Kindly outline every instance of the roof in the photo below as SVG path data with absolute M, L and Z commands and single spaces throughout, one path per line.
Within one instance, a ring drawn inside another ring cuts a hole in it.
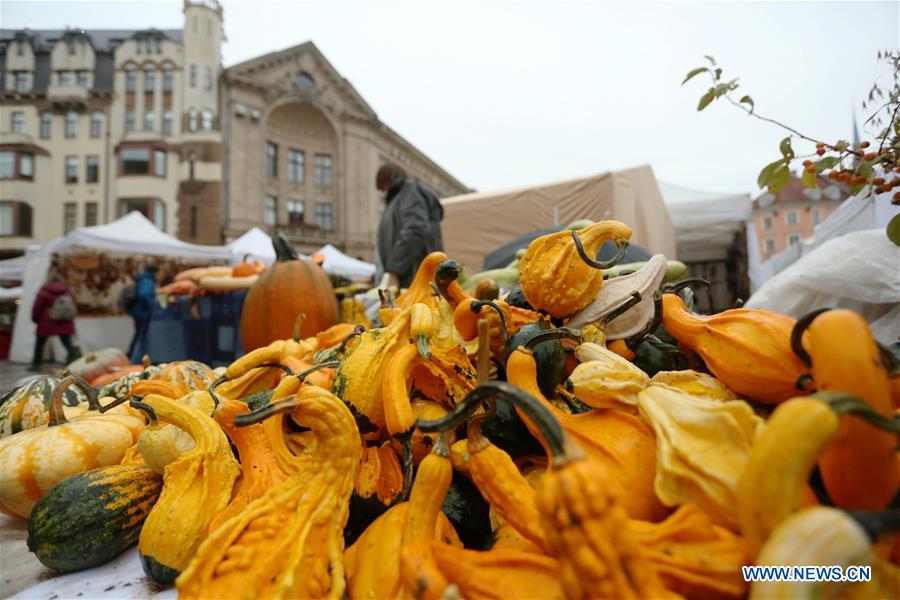
M 55 43 L 69 33 L 75 32 L 87 35 L 96 51 L 101 52 L 111 52 L 115 47 L 139 33 L 148 31 L 145 29 L 134 29 L 130 30 L 112 29 L 95 29 L 85 30 L 76 28 L 67 30 L 49 29 L 0 29 L 0 51 L 5 50 L 5 45 L 23 33 L 29 37 L 35 52 L 49 52 Z M 182 43 L 182 29 L 163 29 L 158 31 L 176 43 Z
M 753 200 L 752 206 L 753 210 L 765 209 L 773 204 L 784 203 L 803 203 L 813 201 L 842 201 L 850 196 L 849 189 L 842 184 L 832 181 L 821 175 L 817 177 L 817 188 L 806 188 L 801 179 L 792 174 L 790 180 L 774 197 L 769 193 L 763 193 Z

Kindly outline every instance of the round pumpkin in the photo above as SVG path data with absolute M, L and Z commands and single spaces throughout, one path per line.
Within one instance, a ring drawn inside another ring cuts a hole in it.
M 304 337 L 312 336 L 336 324 L 339 319 L 338 304 L 329 278 L 319 266 L 310 261 L 300 260 L 297 253 L 283 235 L 277 233 L 273 241 L 277 260 L 264 272 L 250 289 L 245 300 L 241 320 L 241 338 L 245 353 L 267 345 L 273 341 L 291 338 L 295 321 L 300 313 L 306 314 L 302 332 Z
M 186 360 L 169 363 L 161 367 L 161 371 L 151 378 L 169 382 L 176 387 L 181 395 L 185 395 L 193 391 L 205 391 L 217 378 L 212 369 L 207 365 L 201 362 L 193 360 Z
M 48 412 L 54 391 L 60 382 L 58 378 L 48 375 L 43 375 L 32 378 L 26 383 L 15 388 L 0 398 L 0 437 L 5 437 L 27 429 L 38 427 L 47 423 L 48 419 Z M 65 388 L 61 399 L 67 409 L 66 416 L 71 418 L 77 411 L 73 410 L 80 405 L 87 406 L 89 397 L 83 390 L 76 386 Z M 69 412 L 68 407 L 74 409 Z
M 242 262 L 234 266 L 232 272 L 232 277 L 247 277 L 253 275 L 257 275 L 266 269 L 266 265 L 263 263 L 254 259 L 251 259 L 249 254 L 245 254 Z
M 113 372 L 119 368 L 129 365 L 130 361 L 127 355 L 117 348 L 107 348 L 105 349 L 90 353 L 78 359 L 67 365 L 66 370 L 71 373 L 79 376 L 89 383 L 93 383 L 95 379 L 105 374 Z

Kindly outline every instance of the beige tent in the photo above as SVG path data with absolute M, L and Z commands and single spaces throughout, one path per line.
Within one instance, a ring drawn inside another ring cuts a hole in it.
M 661 253 L 671 259 L 675 259 L 675 238 L 674 229 L 650 165 L 614 172 L 608 172 L 585 178 L 514 190 L 488 193 L 473 193 L 447 198 L 442 201 L 445 211 L 442 227 L 445 253 L 473 270 L 480 270 L 485 256 L 501 245 L 519 236 L 536 230 L 565 225 L 579 219 L 603 220 L 614 219 L 628 224 L 633 230 L 632 242 L 652 253 Z

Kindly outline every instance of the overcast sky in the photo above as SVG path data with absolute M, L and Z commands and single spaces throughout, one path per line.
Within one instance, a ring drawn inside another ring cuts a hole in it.
M 699 79 L 680 87 L 685 72 L 704 63 L 703 54 L 715 55 L 727 76 L 740 78 L 743 92 L 752 95 L 759 113 L 787 122 L 804 133 L 830 141 L 851 137 L 853 113 L 864 122 L 860 103 L 874 80 L 890 83 L 889 67 L 876 63 L 876 51 L 900 45 L 900 2 L 671 3 L 437 1 L 353 2 L 321 1 L 225 1 L 224 66 L 311 40 L 386 122 L 468 186 L 487 191 L 575 177 L 649 162 L 659 180 L 700 190 L 757 193 L 755 179 L 761 166 L 778 157 L 777 142 L 785 135 L 776 127 L 748 118 L 729 105 L 715 104 L 702 113 L 696 111 L 697 100 L 708 85 Z M 1 1 L 0 18 L 3 28 L 106 28 L 182 28 L 181 1 L 77 2 Z

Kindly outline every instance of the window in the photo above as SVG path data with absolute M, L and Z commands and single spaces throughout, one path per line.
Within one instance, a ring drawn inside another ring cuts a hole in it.
M 32 237 L 32 210 L 30 205 L 24 202 L 14 201 L 0 201 L 0 236 Z
M 102 112 L 98 111 L 93 111 L 91 115 L 90 124 L 90 134 L 91 138 L 98 138 L 101 136 L 102 128 L 102 120 L 103 116 Z
M 800 242 L 800 235 L 798 234 L 793 233 L 788 235 L 788 242 L 789 246 L 793 246 Z
M 213 128 L 213 121 L 214 121 L 212 112 L 208 110 L 204 110 L 202 113 L 202 126 L 203 130 L 207 131 L 211 131 Z
M 197 216 L 198 210 L 196 205 L 190 207 L 190 236 L 196 238 L 198 229 L 197 226 Z
M 192 150 L 188 152 L 189 170 L 189 180 L 193 181 L 195 177 L 195 172 L 196 152 Z
M 197 78 L 197 66 L 193 63 L 190 67 L 190 88 L 196 88 Z
M 11 131 L 14 133 L 24 133 L 24 112 L 20 111 L 13 111 L 11 114 Z
M 48 139 L 51 137 L 52 129 L 52 113 L 48 112 L 42 112 L 40 119 L 40 137 L 43 139 Z
M 303 90 L 312 91 L 315 87 L 315 82 L 311 75 L 305 72 L 301 72 L 295 77 L 293 81 L 293 85 L 298 88 Z
M 763 220 L 763 228 L 764 230 L 768 230 L 772 229 L 773 223 L 772 217 L 770 216 L 766 216 Z
M 323 230 L 330 231 L 332 230 L 332 204 L 316 202 L 314 210 L 314 220 L 316 225 Z
M 786 214 L 786 221 L 787 225 L 792 226 L 797 225 L 799 221 L 798 214 L 796 211 L 788 211 Z
M 213 90 L 213 75 L 211 67 L 206 67 L 205 72 L 205 90 Z
M 86 158 L 86 183 L 97 183 L 99 179 L 99 155 L 88 155 Z
M 98 204 L 95 202 L 89 202 L 85 204 L 85 214 L 84 223 L 86 227 L 93 226 L 97 225 L 98 208 Z
M 67 202 L 64 206 L 64 228 L 63 235 L 67 234 L 76 228 L 77 210 L 77 204 L 73 202 Z
M 22 178 L 33 179 L 34 173 L 34 161 L 33 154 L 27 153 L 19 153 L 18 157 L 19 159 L 19 176 Z
M 144 114 L 143 125 L 144 131 L 153 131 L 155 128 L 155 113 L 151 110 L 147 110 Z
M 80 70 L 76 72 L 77 85 L 81 87 L 88 87 L 88 72 L 84 70 Z
M 66 156 L 65 161 L 65 183 L 69 184 L 78 182 L 79 161 L 77 156 Z
M 159 150 L 154 150 L 154 166 L 155 174 L 160 177 L 165 177 L 167 170 L 167 155 L 165 151 Z
M 189 131 L 193 132 L 197 132 L 198 122 L 198 116 L 197 111 L 193 109 L 189 111 L 188 120 L 188 127 Z
M 162 130 L 162 135 L 172 135 L 173 119 L 173 115 L 171 111 L 166 111 L 163 113 Z
M 126 83 L 125 87 L 127 92 L 134 92 L 136 88 L 136 79 L 137 75 L 136 70 L 132 69 L 128 69 L 126 72 Z
M 320 187 L 330 187 L 332 184 L 332 159 L 330 155 L 324 154 L 316 154 L 314 159 L 315 179 L 316 185 Z
M 58 71 L 58 81 L 59 85 L 63 86 L 72 85 L 72 75 L 73 75 L 71 71 Z
M 768 237 L 765 241 L 765 250 L 767 255 L 768 255 L 774 252 L 775 248 L 775 243 L 774 239 Z
M 155 86 L 155 70 L 151 68 L 146 68 L 144 71 L 144 91 L 153 93 Z
M 150 150 L 147 148 L 122 148 L 120 154 L 122 167 L 121 172 L 126 175 L 145 175 L 150 173 Z
M 277 226 L 277 198 L 272 195 L 267 195 L 265 199 L 265 212 L 264 219 L 267 226 Z
M 290 200 L 287 202 L 288 220 L 289 224 L 296 225 L 304 223 L 305 219 L 304 213 L 305 209 L 303 201 L 295 200 Z
M 276 145 L 272 143 L 267 143 L 266 148 L 266 175 L 269 177 L 277 177 L 277 158 L 278 150 Z
M 820 223 L 821 221 L 821 214 L 819 210 L 815 210 L 813 211 L 812 212 L 812 216 L 813 224 L 816 225 Z
M 19 93 L 24 93 L 29 91 L 29 80 L 28 73 L 23 71 L 16 71 L 15 74 L 15 91 Z
M 119 213 L 123 216 L 134 211 L 138 211 L 156 225 L 156 227 L 164 231 L 165 229 L 165 205 L 161 200 L 154 198 L 124 198 L 119 200 Z
M 127 132 L 135 131 L 135 114 L 133 110 L 126 110 L 125 117 L 125 128 Z
M 290 181 L 298 183 L 303 183 L 305 179 L 304 173 L 305 157 L 303 152 L 289 148 L 288 155 L 288 165 L 289 169 L 288 173 L 288 177 Z
M 73 111 L 69 111 L 66 115 L 65 120 L 65 138 L 75 138 L 77 133 L 78 113 Z
M 16 152 L 4 151 L 0 153 L 0 179 L 11 179 L 16 177 Z
M 163 92 L 171 92 L 173 88 L 173 70 L 169 67 L 163 68 L 162 77 L 162 86 Z

